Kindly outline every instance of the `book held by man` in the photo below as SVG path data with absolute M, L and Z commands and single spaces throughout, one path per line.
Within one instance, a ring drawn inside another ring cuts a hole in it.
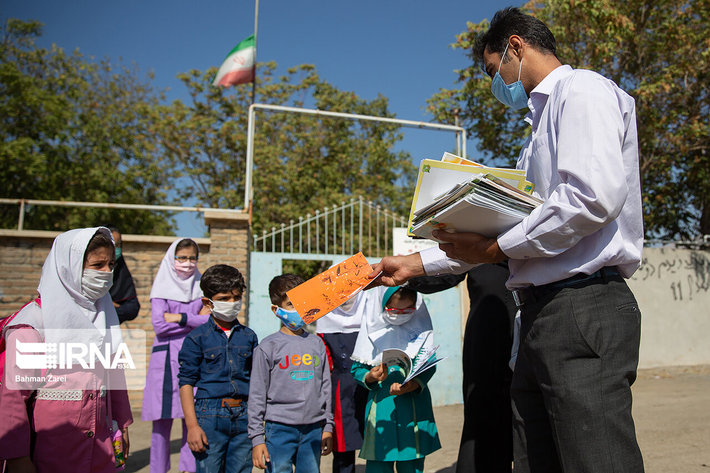
M 531 213 L 542 201 L 532 196 L 533 185 L 525 179 L 524 170 L 493 168 L 487 167 L 459 157 L 446 153 L 441 161 L 423 160 L 421 165 L 414 197 L 412 203 L 408 227 L 408 235 L 437 240 L 431 236 L 434 230 L 478 233 L 488 237 L 493 237 L 511 228 Z

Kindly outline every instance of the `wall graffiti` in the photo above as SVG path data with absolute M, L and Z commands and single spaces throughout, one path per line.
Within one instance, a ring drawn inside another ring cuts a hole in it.
M 676 251 L 671 251 L 652 258 L 644 257 L 641 265 L 631 279 L 637 281 L 660 280 L 668 283 L 668 287 L 674 301 L 691 300 L 700 293 L 708 293 L 710 289 L 710 252 L 692 250 L 687 253 Z

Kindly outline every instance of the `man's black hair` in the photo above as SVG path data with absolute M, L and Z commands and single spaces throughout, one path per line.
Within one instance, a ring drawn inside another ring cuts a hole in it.
M 483 63 L 483 55 L 487 48 L 490 53 L 502 54 L 511 35 L 518 35 L 527 43 L 539 51 L 556 55 L 556 41 L 553 34 L 543 22 L 532 16 L 525 14 L 516 7 L 507 7 L 496 12 L 487 31 L 478 36 L 473 47 L 474 58 Z
M 211 299 L 215 294 L 222 293 L 230 294 L 237 288 L 242 294 L 246 287 L 244 279 L 239 270 L 231 266 L 223 264 L 218 264 L 210 267 L 203 273 L 200 282 L 200 288 L 202 289 L 204 296 Z
M 284 300 L 288 291 L 303 283 L 305 281 L 301 277 L 290 273 L 286 273 L 272 279 L 269 285 L 269 294 L 272 304 L 279 306 Z

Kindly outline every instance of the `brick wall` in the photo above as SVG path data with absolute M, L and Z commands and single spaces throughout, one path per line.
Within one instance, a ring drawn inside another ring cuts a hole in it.
M 28 301 L 35 297 L 44 261 L 58 232 L 34 231 L 0 230 L 0 318 L 12 314 Z M 141 329 L 147 332 L 146 352 L 148 357 L 154 335 L 151 320 L 149 294 L 162 259 L 169 246 L 177 237 L 123 234 L 123 255 L 134 280 L 141 309 L 137 318 L 121 326 L 130 329 Z M 203 272 L 210 266 L 218 263 L 232 265 L 239 269 L 247 280 L 249 228 L 248 215 L 238 211 L 230 212 L 206 211 L 203 217 L 210 230 L 210 238 L 193 238 L 200 247 L 199 269 Z M 130 391 L 132 408 L 139 410 L 142 400 L 142 391 Z M 244 310 L 239 318 L 242 323 L 246 323 Z M 243 308 L 249 306 L 246 299 Z

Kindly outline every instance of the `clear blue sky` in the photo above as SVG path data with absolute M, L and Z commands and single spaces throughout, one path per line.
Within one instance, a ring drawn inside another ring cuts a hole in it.
M 455 70 L 465 67 L 468 61 L 463 51 L 450 49 L 456 34 L 466 29 L 466 21 L 479 22 L 508 4 L 486 0 L 360 0 L 347 2 L 340 0 L 260 0 L 257 61 L 276 61 L 280 70 L 304 63 L 314 64 L 321 77 L 341 89 L 352 91 L 364 99 L 374 99 L 378 93 L 388 97 L 391 111 L 402 119 L 430 121 L 432 117 L 425 112 L 426 99 L 442 88 L 455 86 Z M 78 49 L 85 55 L 137 64 L 141 72 L 154 71 L 155 77 L 153 83 L 157 89 L 166 90 L 168 99 L 187 99 L 186 89 L 176 78 L 177 74 L 194 68 L 203 70 L 211 66 L 219 66 L 230 49 L 242 39 L 254 32 L 254 0 L 171 0 L 123 0 L 119 2 L 103 0 L 3 0 L 0 18 L 37 19 L 45 24 L 40 46 L 48 46 L 54 43 L 68 50 Z M 416 165 L 423 158 L 439 158 L 443 152 L 455 148 L 453 133 L 434 131 L 408 130 L 400 147 L 411 154 Z M 179 218 L 180 232 L 186 236 L 201 236 L 204 229 L 190 219 Z M 469 156 L 476 157 L 475 141 L 467 142 Z

